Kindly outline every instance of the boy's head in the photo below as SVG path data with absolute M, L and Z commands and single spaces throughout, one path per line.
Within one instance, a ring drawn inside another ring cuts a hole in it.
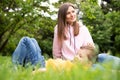
M 77 53 L 77 56 L 76 54 L 75 59 L 79 60 L 81 63 L 87 63 L 85 62 L 90 63 L 88 62 L 92 63 L 95 62 L 96 54 L 96 52 L 95 47 L 81 47 Z

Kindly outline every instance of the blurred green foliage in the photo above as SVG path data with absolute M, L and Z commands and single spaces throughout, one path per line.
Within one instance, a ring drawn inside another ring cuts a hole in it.
M 83 14 L 82 20 L 84 24 L 88 27 L 90 31 L 95 43 L 99 45 L 100 51 L 101 52 L 106 52 L 111 51 L 111 54 L 116 55 L 120 55 L 120 50 L 118 49 L 120 46 L 119 42 L 118 42 L 120 39 L 120 33 L 119 29 L 120 25 L 120 8 L 118 11 L 118 6 L 116 7 L 115 8 L 114 4 L 118 3 L 120 6 L 120 1 L 110 0 L 111 2 L 112 3 L 107 3 L 107 5 L 111 5 L 111 7 L 109 6 L 103 7 L 103 5 L 99 6 L 97 2 L 97 0 L 96 1 L 94 0 L 87 0 L 80 2 L 79 6 L 80 10 L 84 13 Z M 106 12 L 103 11 L 107 8 L 108 9 L 110 10 L 106 10 Z M 106 1 L 108 0 L 104 0 Z M 112 7 L 114 6 L 114 8 Z M 117 11 L 116 9 L 117 7 Z
M 56 20 L 53 20 L 49 17 L 44 17 L 48 15 L 47 14 L 43 15 L 41 14 L 41 10 L 42 12 L 46 12 L 51 15 L 50 16 L 57 13 L 56 11 L 52 11 L 48 8 L 51 8 L 47 5 L 43 6 L 39 5 L 42 3 L 40 2 L 45 2 L 50 3 L 46 1 L 48 0 L 0 0 L 0 54 L 3 55 L 11 55 L 16 47 L 19 41 L 23 36 L 27 36 L 35 38 L 38 42 L 42 50 L 43 54 L 43 55 L 47 55 L 50 57 L 52 57 L 52 45 L 53 37 L 54 27 L 56 24 Z M 119 30 L 120 24 L 120 9 L 119 4 L 120 6 L 120 1 L 118 0 L 110 0 L 111 2 L 106 6 L 98 6 L 97 1 L 98 0 L 61 0 L 57 3 L 51 4 L 58 8 L 58 6 L 64 2 L 71 2 L 75 4 L 77 4 L 79 10 L 83 12 L 83 15 L 79 14 L 82 18 L 83 23 L 88 27 L 90 31 L 94 41 L 99 46 L 100 52 L 107 52 L 109 51 L 114 55 L 120 56 L 120 49 L 119 51 L 120 43 L 120 28 Z
M 41 4 L 41 1 L 39 0 L 27 0 L 23 1 L 19 0 L 10 0 L 4 1 L 6 0 L 1 0 L 0 7 L 0 49 L 1 55 L 11 55 L 16 47 L 19 41 L 23 36 L 27 36 L 35 38 L 38 41 L 41 48 L 43 52 L 43 54 L 46 53 L 50 55 L 51 57 L 52 49 L 52 42 L 54 27 L 56 25 L 56 21 L 51 19 L 50 17 L 46 17 L 41 14 L 41 10 L 43 12 L 48 12 L 49 14 L 54 13 L 54 11 L 52 12 L 48 11 L 49 7 L 39 5 Z

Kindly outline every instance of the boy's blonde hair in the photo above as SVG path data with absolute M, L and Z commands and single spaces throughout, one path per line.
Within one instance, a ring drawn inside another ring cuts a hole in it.
M 95 47 L 89 47 L 85 46 L 87 47 L 81 47 L 77 53 L 77 54 L 74 59 L 74 60 L 78 60 L 82 63 L 88 62 L 93 63 L 95 62 L 96 55 L 96 51 Z

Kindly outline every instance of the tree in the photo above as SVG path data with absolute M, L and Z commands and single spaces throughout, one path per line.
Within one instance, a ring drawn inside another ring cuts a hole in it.
M 119 34 L 119 28 L 120 24 L 119 23 L 120 13 L 118 9 L 118 6 L 116 6 L 115 8 L 114 3 L 115 4 L 119 5 L 119 1 L 117 2 L 113 1 L 115 0 L 110 0 L 111 6 L 114 6 L 114 7 L 111 7 L 112 9 L 112 11 L 109 10 L 107 13 L 105 13 L 102 7 L 98 6 L 97 1 L 93 0 L 87 0 L 80 2 L 80 8 L 83 13 L 83 17 L 82 19 L 83 21 L 87 26 L 89 28 L 92 35 L 95 43 L 99 45 L 100 49 L 100 52 L 108 52 L 109 50 L 111 51 L 113 55 L 118 55 L 116 54 L 120 53 L 119 48 L 118 50 L 118 46 L 120 47 L 118 40 L 119 42 L 120 38 L 119 40 L 120 37 L 119 36 L 120 32 Z
M 48 39 L 48 43 L 50 43 L 50 47 L 52 43 L 52 41 L 51 41 L 53 36 L 50 35 L 53 33 L 53 27 L 55 26 L 55 22 L 57 21 L 51 19 L 51 16 L 57 12 L 55 11 L 50 12 L 50 6 L 48 2 L 43 2 L 40 0 L 22 0 L 24 1 L 18 0 L 1 0 L 0 3 L 0 41 L 0 51 L 1 55 L 10 55 L 14 50 L 20 39 L 24 36 L 28 36 L 36 38 L 40 43 L 39 44 L 43 41 L 47 39 Z M 51 51 L 50 50 L 51 48 L 47 50 Z M 44 5 L 41 4 L 44 3 Z M 44 52 L 46 50 L 45 48 Z

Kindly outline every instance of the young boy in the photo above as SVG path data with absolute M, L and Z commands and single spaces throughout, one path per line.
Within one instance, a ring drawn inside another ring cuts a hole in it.
M 75 64 L 75 63 L 79 63 L 79 62 L 84 66 L 88 68 L 92 68 L 94 69 L 98 68 L 103 70 L 104 69 L 106 68 L 101 64 L 110 64 L 108 63 L 112 62 L 112 65 L 108 65 L 112 70 L 116 68 L 115 67 L 118 67 L 115 69 L 118 69 L 120 66 L 119 67 L 120 63 L 120 58 L 110 55 L 109 55 L 105 53 L 97 54 L 97 50 L 93 47 L 89 47 L 89 46 L 87 47 L 81 47 L 74 59 L 73 61 L 58 59 L 48 59 L 46 62 L 46 69 L 49 69 L 47 68 L 51 67 L 55 70 L 60 70 L 58 71 L 64 70 L 68 70 L 68 71 L 72 69 Z M 47 70 L 43 70 L 42 70 L 40 68 L 37 72 L 41 71 L 43 72 Z M 35 70 L 34 72 L 36 72 Z
M 97 54 L 95 47 L 91 46 L 84 46 L 86 47 L 81 47 L 77 53 L 77 54 L 74 59 L 73 62 L 79 62 L 84 65 L 89 65 L 90 66 L 95 62 Z
M 94 47 L 84 47 L 80 48 L 80 49 L 75 57 L 73 61 L 58 59 L 50 59 L 46 60 L 46 65 L 46 69 L 42 69 L 40 69 L 36 71 L 33 72 L 35 73 L 40 71 L 41 72 L 47 71 L 45 70 L 48 69 L 49 68 L 53 68 L 51 69 L 59 71 L 63 70 L 70 71 L 73 67 L 75 64 L 76 63 L 78 62 L 79 64 L 79 62 L 84 65 L 86 66 L 84 67 L 91 67 L 93 59 L 93 58 L 95 55 L 95 51 Z
M 82 64 L 88 67 L 92 67 L 90 68 L 94 69 L 98 68 L 103 70 L 107 68 L 108 70 L 108 68 L 112 70 L 120 70 L 120 58 L 115 56 L 110 55 L 106 53 L 103 53 L 97 54 L 97 52 L 96 48 L 87 46 L 88 47 L 84 47 L 80 48 L 80 49 L 75 57 L 74 62 L 78 61 Z

